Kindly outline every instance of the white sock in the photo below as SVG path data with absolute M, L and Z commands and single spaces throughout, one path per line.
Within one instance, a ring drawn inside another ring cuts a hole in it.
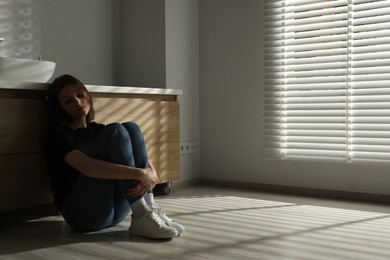
M 146 212 L 150 210 L 150 209 L 144 198 L 140 198 L 140 199 L 131 204 L 131 207 L 133 215 L 136 218 L 142 217 Z
M 154 198 L 153 192 L 152 191 L 148 191 L 144 198 L 147 204 L 150 208 L 153 208 L 155 203 Z

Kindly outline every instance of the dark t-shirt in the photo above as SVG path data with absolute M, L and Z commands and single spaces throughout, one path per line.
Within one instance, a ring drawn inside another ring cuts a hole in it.
M 54 125 L 49 128 L 46 137 L 45 150 L 48 168 L 51 180 L 51 186 L 56 206 L 60 209 L 65 199 L 71 192 L 76 182 L 78 177 L 81 173 L 64 161 L 66 155 L 73 150 L 77 149 L 87 154 L 90 147 L 95 141 L 100 131 L 105 125 L 92 122 L 87 125 L 86 128 L 73 129 L 65 125 Z

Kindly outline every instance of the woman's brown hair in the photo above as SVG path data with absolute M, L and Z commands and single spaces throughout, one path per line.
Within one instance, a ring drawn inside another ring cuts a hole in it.
M 50 85 L 48 95 L 49 107 L 49 111 L 52 118 L 56 123 L 63 124 L 68 124 L 72 123 L 72 117 L 65 112 L 62 107 L 59 100 L 59 95 L 61 90 L 65 87 L 69 85 L 75 85 L 80 86 L 85 94 L 90 105 L 90 110 L 86 117 L 87 123 L 91 122 L 94 119 L 95 113 L 93 106 L 93 100 L 91 95 L 85 86 L 81 81 L 74 77 L 70 75 L 65 74 L 56 78 Z

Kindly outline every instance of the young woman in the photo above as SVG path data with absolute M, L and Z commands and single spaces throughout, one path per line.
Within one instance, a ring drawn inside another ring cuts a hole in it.
M 56 205 L 67 223 L 76 229 L 95 230 L 115 225 L 123 221 L 132 211 L 131 224 L 128 233 L 151 238 L 171 238 L 177 236 L 184 231 L 184 227 L 168 217 L 154 201 L 152 190 L 159 180 L 153 165 L 148 159 L 143 136 L 139 127 L 135 122 L 115 123 L 105 125 L 93 122 L 94 116 L 93 100 L 90 94 L 82 82 L 70 75 L 64 75 L 55 79 L 50 86 L 48 96 L 50 113 L 55 122 L 48 130 L 46 140 L 46 151 L 48 167 L 51 178 L 52 190 Z

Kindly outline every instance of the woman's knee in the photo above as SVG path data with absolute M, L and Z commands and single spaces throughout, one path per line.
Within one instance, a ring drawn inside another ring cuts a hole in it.
M 133 138 L 135 142 L 137 140 L 142 140 L 143 142 L 143 133 L 140 127 L 137 123 L 130 121 L 128 122 L 126 122 L 122 123 L 123 127 L 126 129 L 129 134 L 132 140 Z
M 123 125 L 122 124 L 117 122 L 113 122 L 113 123 L 108 124 L 104 127 L 105 129 L 114 130 L 114 131 L 120 129 L 124 128 L 123 127 Z
M 115 122 L 116 123 L 111 123 L 106 125 L 103 129 L 102 131 L 108 133 L 109 133 L 110 136 L 127 136 L 128 134 L 126 129 L 121 123 L 117 123 Z
M 129 132 L 141 132 L 140 126 L 136 123 L 132 121 L 130 121 L 122 123 L 122 126 L 126 128 Z
M 109 147 L 116 147 L 120 145 L 124 145 L 129 142 L 130 142 L 130 137 L 127 130 L 125 128 L 122 124 L 118 123 L 113 123 L 106 125 L 101 131 L 93 147 L 97 150 L 101 150 L 102 148 L 105 152 Z M 106 154 L 106 152 L 103 153 Z

